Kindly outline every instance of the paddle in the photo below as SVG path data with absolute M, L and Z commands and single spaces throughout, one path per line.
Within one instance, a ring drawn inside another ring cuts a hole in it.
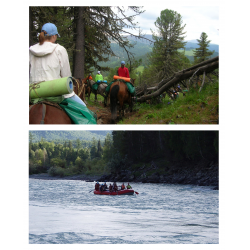
M 139 193 L 135 191 L 134 191 L 138 196 Z
M 90 192 L 89 190 L 89 193 L 94 191 L 95 190 L 91 190 Z

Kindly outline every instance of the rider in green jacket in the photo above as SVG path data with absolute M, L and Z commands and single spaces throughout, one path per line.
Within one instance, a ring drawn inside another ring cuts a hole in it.
M 95 82 L 99 81 L 97 80 L 103 81 L 103 77 L 100 73 L 100 71 L 98 71 L 96 77 L 95 78 Z

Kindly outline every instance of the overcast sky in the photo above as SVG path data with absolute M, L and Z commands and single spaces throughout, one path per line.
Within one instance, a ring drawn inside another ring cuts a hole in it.
M 194 40 L 199 39 L 202 32 L 205 32 L 208 36 L 208 40 L 211 40 L 211 43 L 219 44 L 219 6 L 184 6 L 178 5 L 170 4 L 166 0 L 164 5 L 160 4 L 153 5 L 144 5 L 143 9 L 146 11 L 135 19 L 135 20 L 143 31 L 143 33 L 152 34 L 150 30 L 151 29 L 155 31 L 157 30 L 154 23 L 159 16 L 162 10 L 167 9 L 174 10 L 182 16 L 183 24 L 186 24 L 185 30 L 186 32 L 186 36 L 185 40 Z

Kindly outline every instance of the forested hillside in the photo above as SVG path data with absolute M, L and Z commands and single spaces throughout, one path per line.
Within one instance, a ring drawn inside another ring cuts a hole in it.
M 145 36 L 148 40 L 141 39 L 137 39 L 133 37 L 128 37 L 128 39 L 131 43 L 135 44 L 133 48 L 129 50 L 134 54 L 135 60 L 143 59 L 142 60 L 142 66 L 145 66 L 146 56 L 147 58 L 147 53 L 152 52 L 153 44 L 154 43 L 149 41 L 153 41 L 152 36 L 153 35 L 145 35 Z M 116 68 L 114 67 L 120 66 L 120 62 L 121 60 L 125 60 L 127 59 L 127 55 L 125 50 L 121 48 L 115 43 L 111 43 L 111 47 L 114 52 L 117 56 L 115 57 L 109 57 L 109 61 L 100 63 L 101 66 L 107 66 L 111 68 Z M 197 41 L 193 40 L 191 41 L 185 41 L 187 42 L 185 46 L 185 56 L 192 62 L 194 61 L 193 52 L 194 49 L 199 47 Z M 219 55 L 219 45 L 215 44 L 209 44 L 208 50 L 213 51 L 214 51 L 214 53 L 211 57 L 211 58 L 215 57 Z M 104 75 L 106 75 L 105 72 Z
M 206 185 L 218 185 L 218 145 L 219 141 L 218 131 L 113 131 L 111 136 L 109 132 L 102 143 L 94 138 L 90 142 L 75 140 L 75 147 L 72 142 L 67 140 L 62 143 L 47 142 L 42 139 L 35 143 L 30 140 L 29 149 L 29 168 L 30 174 L 46 172 L 53 176 L 66 176 L 79 174 L 88 175 L 95 174 L 100 175 L 104 175 L 103 180 L 155 182 L 179 182 L 181 177 L 182 183 L 188 183 Z

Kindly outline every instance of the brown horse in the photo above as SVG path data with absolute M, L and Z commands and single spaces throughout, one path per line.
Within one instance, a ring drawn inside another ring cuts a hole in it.
M 50 105 L 48 102 L 32 105 L 29 105 L 29 124 L 72 124 L 71 120 L 62 108 L 58 105 L 51 103 Z
M 89 77 L 84 78 L 84 80 L 83 80 L 85 84 L 85 93 L 89 94 L 88 95 L 88 100 L 90 100 L 90 95 L 92 91 L 91 84 L 90 85 L 90 80 L 93 80 L 92 77 L 88 76 Z
M 132 100 L 132 96 L 128 89 L 127 85 L 122 81 L 117 80 L 117 81 L 112 84 L 110 88 L 109 94 L 110 98 L 111 118 L 114 121 L 117 117 L 117 104 L 119 101 L 119 117 L 121 117 L 121 113 L 123 117 L 124 115 L 124 103 L 128 103 L 130 108 L 130 112 L 132 112 L 133 103 Z M 132 84 L 134 83 L 135 79 L 130 79 L 132 80 Z

